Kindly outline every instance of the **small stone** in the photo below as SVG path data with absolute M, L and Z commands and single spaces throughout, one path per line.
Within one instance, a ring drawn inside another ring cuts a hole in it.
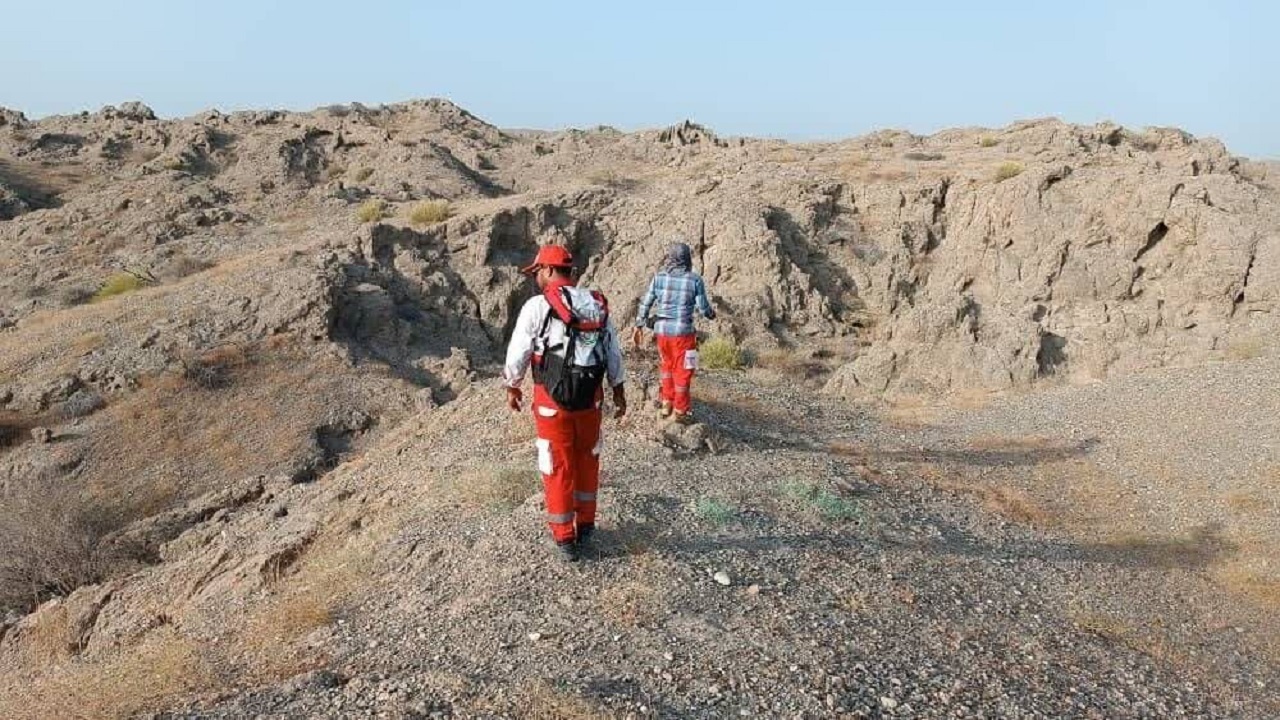
M 758 584 L 751 584 L 746 590 L 747 594 L 754 596 L 759 595 L 761 589 Z
M 724 571 L 718 571 L 714 574 L 713 578 L 717 583 L 723 586 L 727 586 L 731 585 L 732 581 L 729 575 Z
M 52 429 L 43 427 L 36 427 L 31 429 L 31 436 L 35 442 L 43 444 L 51 442 L 53 437 Z
M 880 700 L 881 705 L 887 710 L 893 710 L 897 708 L 898 702 L 894 699 L 890 697 L 882 696 Z
M 543 635 L 539 632 L 532 632 L 528 634 L 528 639 L 532 642 L 536 642 L 542 639 Z

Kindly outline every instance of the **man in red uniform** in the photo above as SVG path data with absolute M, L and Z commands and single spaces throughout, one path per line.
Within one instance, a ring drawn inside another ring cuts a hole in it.
M 537 430 L 538 468 L 543 477 L 546 509 L 551 533 L 563 558 L 574 562 L 594 531 L 600 467 L 602 404 L 605 380 L 612 389 L 615 418 L 621 418 L 626 411 L 622 357 L 616 331 L 609 316 L 607 300 L 602 294 L 575 287 L 571 278 L 573 258 L 566 248 L 554 244 L 541 247 L 533 263 L 522 271 L 534 275 L 541 293 L 525 303 L 516 321 L 507 352 L 504 371 L 509 407 L 519 413 L 524 396 L 520 388 L 527 370 L 532 366 L 535 381 L 533 407 Z
M 662 417 L 668 417 L 674 412 L 677 422 L 688 422 L 691 418 L 691 385 L 698 361 L 696 333 L 694 325 L 695 309 L 708 319 L 714 319 L 716 314 L 710 303 L 702 277 L 692 270 L 691 250 L 687 244 L 675 243 L 668 253 L 661 270 L 653 279 L 641 301 L 633 334 L 633 342 L 638 345 L 642 341 L 644 327 L 650 323 L 649 312 L 654 309 L 656 315 L 652 324 L 660 357 Z

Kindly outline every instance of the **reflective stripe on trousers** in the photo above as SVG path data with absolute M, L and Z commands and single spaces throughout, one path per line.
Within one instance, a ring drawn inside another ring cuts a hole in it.
M 533 402 L 537 433 L 538 467 L 543 479 L 548 523 L 554 539 L 559 542 L 574 539 L 575 533 L 574 524 L 583 525 L 594 524 L 599 477 L 599 452 L 601 412 L 598 408 L 580 411 L 567 411 L 557 406 L 543 387 L 535 386 Z
M 676 412 L 687 413 L 691 410 L 691 385 L 695 370 L 686 363 L 687 354 L 691 351 L 695 351 L 697 346 L 696 335 L 670 336 L 660 335 L 656 336 L 660 359 L 661 387 L 661 398 L 663 402 L 671 404 Z

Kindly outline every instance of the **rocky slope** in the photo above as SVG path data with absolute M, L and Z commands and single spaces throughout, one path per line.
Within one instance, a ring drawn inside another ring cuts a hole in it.
M 1088 378 L 1221 356 L 1234 344 L 1266 336 L 1275 319 L 1280 211 L 1266 166 L 1232 158 L 1221 144 L 1168 129 L 1137 134 L 1115 126 L 1077 127 L 1051 120 L 1021 123 L 1000 131 L 956 130 L 925 138 L 890 132 L 838 143 L 800 146 L 757 140 L 726 141 L 695 125 L 627 135 L 603 129 L 526 136 L 505 133 L 440 100 L 375 109 L 343 106 L 309 114 L 213 112 L 183 121 L 159 121 L 140 106 L 32 123 L 9 111 L 0 130 L 0 186 L 5 187 L 4 263 L 13 269 L 0 286 L 10 324 L 38 310 L 76 304 L 94 292 L 109 267 L 173 276 L 259 249 L 292 245 L 308 253 L 326 242 L 342 248 L 347 286 L 379 285 L 399 308 L 427 299 L 422 318 L 401 318 L 402 324 L 435 337 L 440 324 L 459 324 L 469 350 L 491 353 L 516 301 L 528 291 L 513 270 L 538 242 L 567 242 L 583 256 L 585 277 L 623 301 L 636 298 L 664 243 L 679 236 L 696 245 L 699 266 L 726 312 L 717 330 L 756 348 L 822 347 L 854 362 L 838 375 L 832 388 L 937 392 L 956 387 L 1023 387 L 1048 377 Z M 426 197 L 453 200 L 456 217 L 422 230 L 386 224 L 356 230 L 354 203 L 372 196 L 400 206 Z
M 920 137 L 891 131 L 824 145 L 722 137 L 689 122 L 659 131 L 502 131 L 442 100 L 378 107 L 336 106 L 309 113 L 246 112 L 161 121 L 140 104 L 36 121 L 4 109 L 0 117 L 0 529 L 0 716 L 111 716 L 171 709 L 176 716 L 455 715 L 782 715 L 998 715 L 1273 716 L 1275 667 L 1266 650 L 1277 582 L 1258 533 L 1196 535 L 1196 526 L 1235 517 L 1232 504 L 1162 529 L 1161 497 L 1204 502 L 1180 493 L 1197 478 L 1157 477 L 1137 546 L 1087 523 L 1045 521 L 1061 498 L 1025 484 L 1027 466 L 1054 468 L 1050 485 L 1131 486 L 1106 433 L 1078 419 L 1100 392 L 1067 407 L 1092 436 L 1001 440 L 890 424 L 920 402 L 1092 382 L 1121 383 L 1158 367 L 1219 368 L 1232 394 L 1252 385 L 1266 407 L 1280 300 L 1280 188 L 1273 166 L 1231 157 L 1221 144 L 1164 128 L 1142 132 L 1045 120 Z M 566 243 L 626 322 L 666 243 L 688 240 L 722 315 L 708 330 L 741 343 L 754 367 L 749 378 L 722 376 L 701 399 L 707 423 L 682 434 L 637 417 L 618 438 L 603 556 L 580 571 L 553 567 L 539 545 L 536 481 L 527 470 L 529 423 L 501 415 L 492 376 L 514 313 L 533 289 L 517 270 L 543 242 Z M 1254 461 L 1222 487 L 1246 495 L 1255 529 L 1274 527 L 1274 506 L 1257 505 L 1276 455 L 1272 435 L 1229 441 Z M 1048 435 L 1055 422 L 1028 411 L 982 421 L 1008 435 L 1027 418 Z M 1115 611 L 1134 587 L 1167 621 Z M 1158 427 L 1160 403 L 1130 391 L 1131 405 Z M 1078 477 L 1059 464 L 1098 457 L 1108 470 Z M 1233 609 L 1214 624 L 1211 609 L 1225 597 Z

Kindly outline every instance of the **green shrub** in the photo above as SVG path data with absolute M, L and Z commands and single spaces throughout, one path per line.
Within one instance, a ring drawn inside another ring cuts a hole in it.
M 987 136 L 980 139 L 979 145 L 984 148 L 989 148 L 997 146 L 1000 142 L 995 138 Z
M 699 518 L 717 527 L 724 525 L 736 518 L 737 512 L 734 507 L 722 501 L 711 498 L 701 498 L 694 504 L 694 509 Z
M 800 482 L 789 482 L 780 487 L 781 494 L 793 500 L 811 506 L 824 519 L 830 521 L 840 521 L 856 519 L 861 516 L 861 510 L 855 502 L 830 489 Z
M 136 290 L 145 285 L 144 281 L 136 275 L 126 272 L 122 272 L 113 275 L 107 279 L 91 299 L 92 303 Z
M 448 200 L 431 200 L 418 203 L 410 210 L 409 219 L 414 226 L 423 226 L 438 223 L 448 219 L 452 214 L 452 209 Z
M 858 506 L 851 500 L 829 489 L 824 488 L 818 490 L 812 498 L 812 502 L 824 519 L 837 521 L 854 519 L 858 517 L 860 513 Z
M 1022 165 L 1016 162 L 1005 162 L 998 167 L 995 174 L 995 181 L 998 183 L 1014 177 L 1022 173 L 1024 169 Z
M 706 369 L 740 369 L 743 364 L 742 352 L 735 342 L 727 338 L 716 336 L 702 344 L 699 349 L 699 365 Z
M 378 221 L 388 217 L 389 211 L 386 201 L 379 199 L 372 199 L 361 204 L 357 211 L 357 216 L 360 221 L 365 223 Z
M 916 161 L 922 161 L 927 162 L 944 160 L 945 156 L 939 153 L 923 152 L 909 152 L 904 155 L 905 159 Z

